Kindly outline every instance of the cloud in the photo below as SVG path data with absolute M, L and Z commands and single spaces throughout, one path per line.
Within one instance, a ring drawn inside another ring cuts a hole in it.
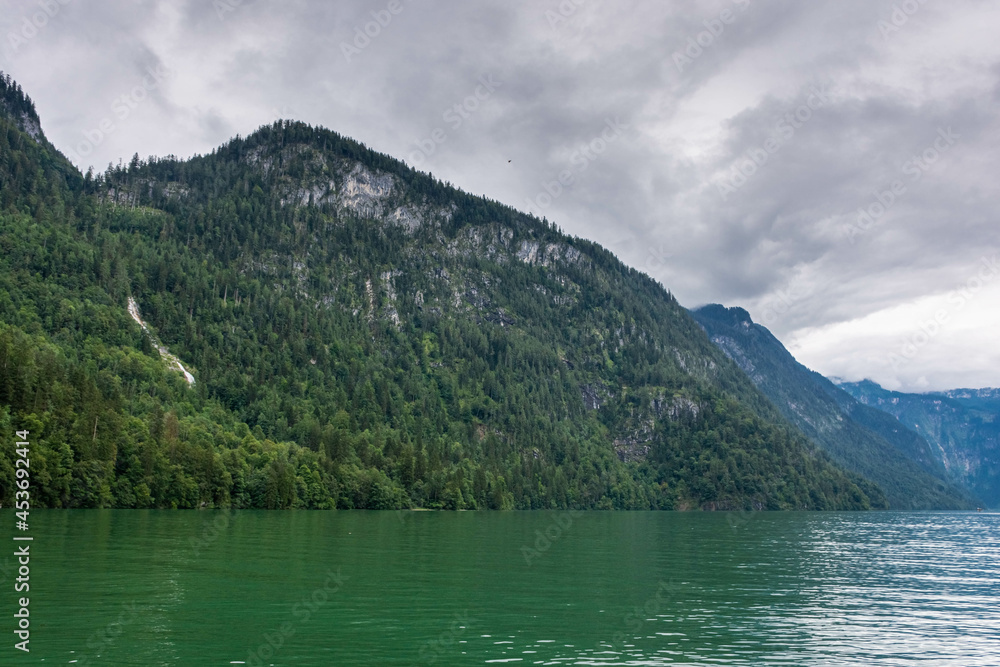
M 883 0 L 618 2 L 590 0 L 492 0 L 478 3 L 352 0 L 334 3 L 221 0 L 217 2 L 113 1 L 96 4 L 59 0 L 60 11 L 0 62 L 36 99 L 47 135 L 69 153 L 108 117 L 116 126 L 88 155 L 75 158 L 84 169 L 140 154 L 198 154 L 281 116 L 323 125 L 413 163 L 461 187 L 546 216 L 571 233 L 596 240 L 663 283 L 688 306 L 712 302 L 743 305 L 821 373 L 862 374 L 907 388 L 1000 383 L 1000 367 L 985 334 L 996 303 L 986 293 L 968 306 L 968 334 L 941 335 L 901 373 L 878 363 L 895 343 L 894 316 L 909 327 L 921 304 L 950 290 L 983 255 L 997 252 L 1000 68 L 1000 5 L 969 0 L 916 4 Z M 141 83 L 150 68 L 167 67 L 175 76 L 150 91 L 123 121 L 114 116 L 113 102 Z M 40 6 L 35 2 L 7 2 L 0 23 L 4 44 Z M 886 211 L 858 231 L 859 216 L 898 180 L 906 187 Z M 960 138 L 914 172 L 913 165 L 949 127 Z M 612 141 L 598 142 L 609 119 L 629 127 Z M 469 105 L 485 75 L 502 83 Z

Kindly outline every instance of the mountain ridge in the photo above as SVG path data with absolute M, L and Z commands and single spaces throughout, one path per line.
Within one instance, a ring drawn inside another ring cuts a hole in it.
M 30 423 L 36 433 L 38 504 L 57 507 L 481 508 L 758 509 L 863 509 L 882 502 L 878 487 L 840 469 L 787 422 L 732 362 L 718 351 L 668 291 L 593 242 L 562 234 L 554 225 L 487 199 L 462 192 L 330 130 L 282 120 L 190 160 L 136 158 L 99 175 L 60 172 L 58 156 L 43 142 L 28 146 L 8 117 L 0 151 L 14 168 L 0 167 L 0 239 L 7 250 L 0 292 L 0 424 Z M 14 486 L 10 462 L 0 457 L 0 498 L 8 499 Z M 158 350 L 157 339 L 197 380 L 190 385 Z M 146 333 L 127 311 L 132 298 L 150 333 Z

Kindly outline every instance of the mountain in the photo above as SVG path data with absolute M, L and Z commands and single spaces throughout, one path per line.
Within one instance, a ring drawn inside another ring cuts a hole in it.
M 764 326 L 754 323 L 745 309 L 711 305 L 693 311 L 693 315 L 715 344 L 741 368 L 791 422 L 797 426 L 844 468 L 875 482 L 885 491 L 890 507 L 897 509 L 956 509 L 974 507 L 975 501 L 970 494 L 952 483 L 926 440 L 883 412 L 863 404 L 822 376 L 801 365 Z
M 32 503 L 52 507 L 468 508 L 863 509 L 884 502 L 877 487 L 838 467 L 780 415 L 735 364 L 717 350 L 671 294 L 594 243 L 562 234 L 554 225 L 484 198 L 470 195 L 329 130 L 281 121 L 194 159 L 134 159 L 97 176 L 77 172 L 25 122 L 23 100 L 0 114 L 0 502 L 9 503 L 14 495 L 13 433 L 30 430 Z
M 932 451 L 951 477 L 968 487 L 991 508 L 1000 507 L 1000 389 L 960 389 L 937 393 L 911 394 L 890 391 L 869 380 L 860 382 L 839 384 L 841 388 L 866 405 L 876 408 L 890 415 L 903 425 L 921 434 L 932 446 Z

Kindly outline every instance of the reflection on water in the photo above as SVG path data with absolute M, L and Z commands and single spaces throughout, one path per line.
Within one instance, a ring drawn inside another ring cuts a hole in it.
M 972 667 L 1000 664 L 1000 547 L 998 515 L 951 513 L 762 513 L 747 515 L 652 513 L 536 513 L 198 512 L 77 511 L 38 513 L 32 564 L 32 662 L 125 665 L 452 665 L 499 664 L 592 665 L 830 665 Z

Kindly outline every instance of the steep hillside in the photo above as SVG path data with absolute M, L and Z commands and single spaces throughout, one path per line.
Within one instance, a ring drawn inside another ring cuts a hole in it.
M 9 111 L 0 122 L 0 440 L 0 501 L 14 494 L 8 444 L 14 427 L 32 430 L 35 501 L 53 506 L 196 507 L 691 508 L 865 508 L 883 502 L 878 488 L 842 471 L 786 421 L 663 288 L 592 243 L 564 235 L 551 225 L 486 199 L 469 195 L 327 130 L 278 122 L 193 160 L 134 160 L 94 179 L 69 172 L 45 142 L 33 140 Z
M 959 389 L 940 393 L 912 394 L 888 391 L 872 381 L 867 380 L 856 383 L 841 383 L 840 387 L 861 402 L 885 412 L 902 424 L 920 434 L 932 444 L 932 451 L 951 476 L 971 489 L 991 508 L 1000 507 L 1000 389 Z
M 897 509 L 947 509 L 968 508 L 975 502 L 969 493 L 947 481 L 945 471 L 924 439 L 884 413 L 861 404 L 827 379 L 799 364 L 777 339 L 763 326 L 754 323 L 744 309 L 710 305 L 693 312 L 694 317 L 703 326 L 713 342 L 739 365 L 790 421 L 794 423 L 845 468 L 876 482 L 885 490 L 890 506 Z

